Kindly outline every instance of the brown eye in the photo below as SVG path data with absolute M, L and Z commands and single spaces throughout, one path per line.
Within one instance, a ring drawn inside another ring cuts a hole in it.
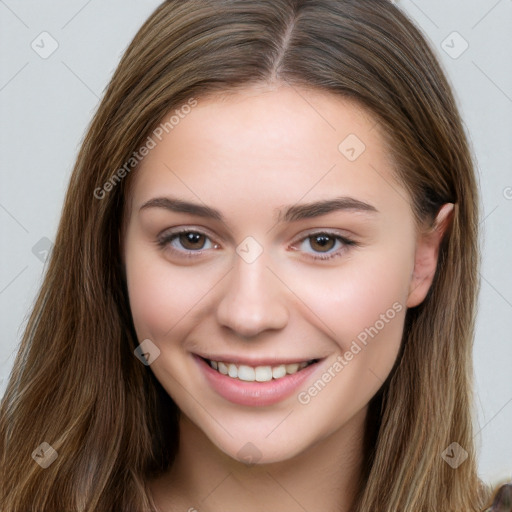
M 203 249 L 207 238 L 206 236 L 200 233 L 194 232 L 187 232 L 179 234 L 179 241 L 183 248 L 190 250 L 198 250 Z
M 327 251 L 331 250 L 335 246 L 336 240 L 335 238 L 329 235 L 325 234 L 319 234 L 308 237 L 311 242 L 310 243 L 311 247 L 316 251 L 320 252 Z
M 344 255 L 349 251 L 351 247 L 356 247 L 359 243 L 333 232 L 316 232 L 308 235 L 298 241 L 299 250 L 309 259 L 323 261 Z
M 170 250 L 174 255 L 191 257 L 194 255 L 199 256 L 209 249 L 216 249 L 220 246 L 212 242 L 211 238 L 206 233 L 184 229 L 176 232 L 165 233 L 157 238 L 156 242 L 159 247 L 164 250 Z

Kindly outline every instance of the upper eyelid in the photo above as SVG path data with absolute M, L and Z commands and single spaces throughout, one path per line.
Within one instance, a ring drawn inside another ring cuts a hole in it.
M 315 228 L 311 230 L 308 230 L 300 235 L 297 236 L 292 243 L 297 243 L 295 242 L 301 241 L 311 236 L 316 235 L 324 234 L 332 236 L 351 240 L 355 238 L 355 235 L 349 233 L 344 230 L 338 230 L 331 228 L 332 229 L 327 228 L 325 229 L 319 228 L 319 229 Z
M 210 232 L 210 231 L 205 228 L 190 227 L 184 226 L 186 227 L 180 227 L 165 229 L 161 233 L 157 235 L 157 239 L 167 238 L 173 236 L 179 235 L 179 234 L 192 232 L 201 234 L 206 236 L 211 239 L 215 239 L 217 237 Z
M 332 228 L 328 228 L 324 229 L 320 228 L 312 228 L 294 238 L 289 245 L 292 246 L 309 238 L 315 235 L 325 234 L 343 242 L 344 240 L 352 242 L 352 244 L 356 244 L 354 236 L 341 233 L 340 230 L 336 230 Z M 164 230 L 157 238 L 159 240 L 163 240 L 167 238 L 175 237 L 181 234 L 192 232 L 206 236 L 214 245 L 218 243 L 215 236 L 212 236 L 208 230 L 204 228 L 190 227 L 185 226 L 168 230 Z M 180 252 L 199 253 L 209 250 L 207 249 L 192 250 L 188 249 L 180 251 L 176 248 Z

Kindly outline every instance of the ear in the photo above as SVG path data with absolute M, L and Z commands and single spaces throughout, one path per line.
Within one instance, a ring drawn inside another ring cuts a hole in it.
M 415 261 L 414 268 L 409 288 L 409 293 L 407 301 L 407 307 L 411 308 L 421 304 L 427 295 L 430 288 L 436 271 L 440 246 L 444 235 L 452 222 L 454 206 L 454 203 L 446 203 L 439 211 L 432 228 L 425 232 L 419 235 L 415 253 Z

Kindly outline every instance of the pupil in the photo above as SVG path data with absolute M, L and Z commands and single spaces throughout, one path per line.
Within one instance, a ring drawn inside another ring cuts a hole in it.
M 192 245 L 192 249 L 202 248 L 204 245 L 204 240 L 203 243 L 200 247 L 197 247 L 197 244 L 203 236 L 202 234 L 198 233 L 189 232 L 181 235 L 183 244 L 186 248 L 187 244 Z
M 332 244 L 334 240 L 328 235 L 320 235 L 313 237 L 314 241 L 314 244 L 317 244 L 321 249 L 325 249 L 328 250 L 332 248 Z

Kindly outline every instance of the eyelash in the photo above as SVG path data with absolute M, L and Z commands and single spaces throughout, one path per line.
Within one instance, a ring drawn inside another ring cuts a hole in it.
M 211 238 L 205 233 L 201 231 L 192 229 L 184 229 L 175 231 L 159 236 L 156 241 L 157 245 L 163 250 L 169 247 L 173 253 L 185 258 L 193 258 L 198 257 L 206 250 L 200 250 L 196 251 L 186 250 L 182 251 L 174 248 L 169 244 L 174 240 L 177 239 L 181 234 L 190 233 L 201 235 L 209 239 Z M 335 252 L 320 256 L 313 256 L 309 253 L 308 258 L 317 261 L 326 261 L 342 255 L 347 250 L 346 247 L 351 247 L 358 246 L 358 243 L 351 239 L 333 232 L 325 231 L 317 231 L 309 234 L 293 243 L 295 244 L 301 243 L 309 239 L 324 235 L 341 242 L 345 247 L 345 249 L 339 249 Z

